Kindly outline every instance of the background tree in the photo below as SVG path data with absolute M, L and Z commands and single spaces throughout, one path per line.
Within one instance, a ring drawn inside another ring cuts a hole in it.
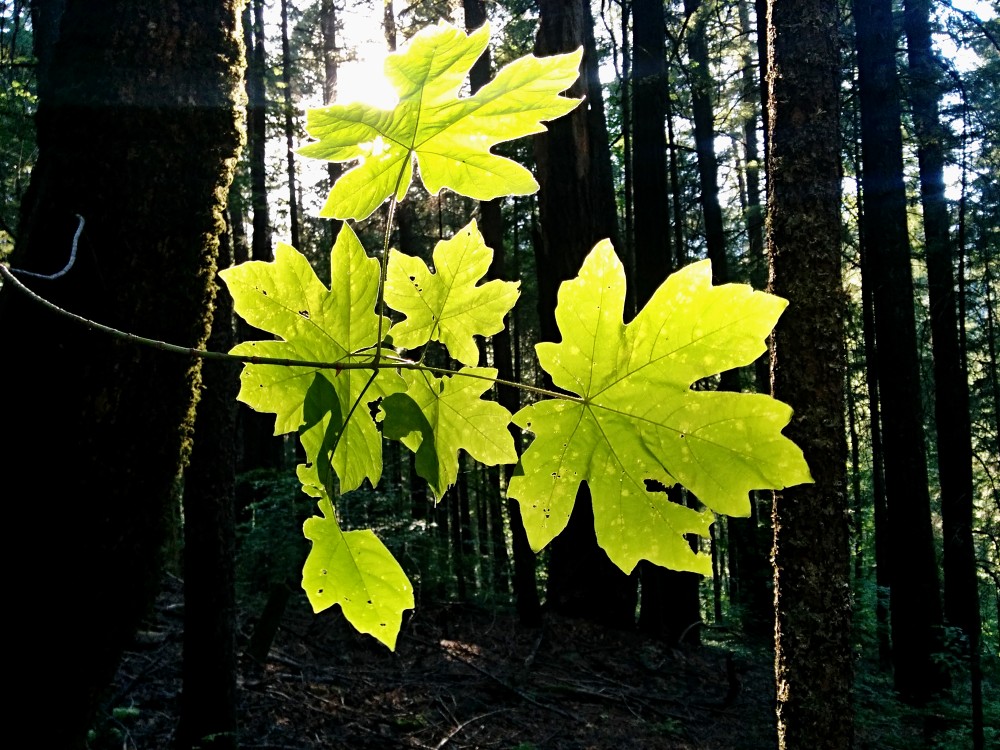
M 547 132 L 535 137 L 535 153 L 539 191 L 540 224 L 536 250 L 542 340 L 557 341 L 561 338 L 554 320 L 558 284 L 575 276 L 582 260 L 599 239 L 618 237 L 617 222 L 611 177 L 610 156 L 590 7 L 588 0 L 541 0 L 539 28 L 535 48 L 535 55 L 562 53 L 584 46 L 581 77 L 568 91 L 567 96 L 587 96 L 588 104 L 549 124 Z M 589 489 L 581 488 L 567 527 L 551 545 L 548 573 L 548 604 L 556 611 L 619 625 L 634 624 L 636 582 L 617 568 L 597 545 Z
M 944 168 L 948 135 L 939 118 L 938 107 L 941 96 L 940 73 L 932 49 L 930 21 L 931 0 L 906 0 L 904 16 L 910 75 L 910 97 L 917 149 L 930 308 L 934 370 L 934 400 L 943 533 L 944 616 L 949 623 L 961 628 L 967 637 L 971 671 L 975 748 L 983 748 L 981 676 L 979 658 L 980 621 L 978 587 L 972 531 L 973 515 L 973 478 L 968 376 L 961 353 L 954 275 L 954 256 L 945 191 Z
M 896 689 L 908 699 L 920 704 L 942 687 L 943 674 L 933 660 L 938 628 L 943 624 L 931 518 L 921 401 L 921 387 L 913 303 L 914 297 L 906 207 L 900 115 L 900 92 L 897 82 L 894 52 L 896 39 L 889 0 L 856 0 L 854 10 L 857 38 L 859 94 L 861 115 L 865 243 L 870 254 L 876 334 L 880 366 L 878 374 L 888 506 L 892 644 Z

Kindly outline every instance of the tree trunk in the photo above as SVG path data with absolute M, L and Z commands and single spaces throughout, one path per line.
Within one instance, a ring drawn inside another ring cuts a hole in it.
M 519 504 L 513 499 L 507 501 L 513 555 L 515 604 L 521 624 L 527 627 L 541 626 L 541 610 L 536 581 L 536 557 L 530 547 L 521 517 Z M 493 249 L 494 255 L 488 274 L 489 279 L 502 279 L 507 277 L 503 219 L 500 199 L 480 203 L 480 229 L 486 245 Z M 493 357 L 499 379 L 515 381 L 511 335 L 512 315 L 507 314 L 504 329 L 492 337 Z M 473 94 L 489 81 L 491 76 L 490 53 L 488 48 L 470 70 L 470 83 Z M 481 26 L 487 19 L 484 0 L 464 0 L 466 27 L 470 31 Z M 497 386 L 497 401 L 513 414 L 520 409 L 519 392 L 513 388 Z M 521 451 L 520 429 L 512 423 L 508 426 L 519 456 Z M 506 488 L 514 471 L 513 464 L 503 467 Z M 499 509 L 499 497 L 488 501 Z
M 858 197 L 859 262 L 861 271 L 862 316 L 871 455 L 873 517 L 875 530 L 876 627 L 879 668 L 883 671 L 890 671 L 892 664 L 888 597 L 890 567 L 889 556 L 889 527 L 886 496 L 878 378 L 879 364 L 874 317 L 873 283 L 865 230 L 865 207 L 863 186 L 859 178 L 856 182 Z M 859 155 L 855 156 L 855 170 L 860 177 L 862 171 Z
M 575 277 L 585 256 L 599 240 L 610 237 L 617 247 L 617 220 L 611 175 L 610 156 L 589 2 L 582 0 L 541 0 L 539 29 L 534 50 L 538 55 L 567 52 L 584 45 L 584 56 L 580 78 L 567 93 L 571 96 L 587 95 L 587 102 L 566 116 L 548 124 L 548 132 L 535 137 L 535 153 L 539 183 L 540 236 L 536 248 L 541 338 L 552 342 L 561 339 L 554 316 L 558 286 L 562 281 Z M 597 545 L 589 490 L 583 488 L 579 494 L 566 529 L 551 543 L 548 600 L 554 611 L 622 625 L 634 623 L 636 580 L 619 571 Z
M 282 65 L 281 74 L 283 89 L 283 114 L 286 145 L 286 161 L 288 184 L 288 198 L 290 243 L 297 249 L 301 249 L 299 213 L 299 201 L 297 187 L 295 149 L 294 105 L 292 99 L 291 57 L 288 20 L 288 0 L 281 0 Z
M 889 0 L 855 0 L 862 138 L 863 185 L 865 200 L 864 231 L 872 278 L 876 330 L 880 361 L 879 389 L 882 412 L 889 529 L 890 599 L 895 687 L 904 699 L 920 705 L 943 686 L 943 674 L 932 658 L 942 617 L 930 509 L 917 343 L 903 167 L 900 104 L 894 57 L 896 39 Z
M 758 492 L 752 495 L 751 517 L 747 518 L 730 518 L 726 520 L 733 602 L 741 607 L 743 629 L 748 635 L 771 638 L 773 632 L 773 593 L 770 587 L 771 572 L 769 560 L 770 552 L 769 526 L 760 523 Z M 751 31 L 748 0 L 739 0 L 738 9 L 741 31 L 748 36 L 746 45 L 741 55 L 742 77 L 742 95 L 749 111 L 743 122 L 744 152 L 746 191 L 745 221 L 748 238 L 750 281 L 755 288 L 763 288 L 767 278 L 767 261 L 764 249 L 764 208 L 761 202 L 761 175 L 758 139 L 758 118 L 767 99 L 761 99 L 761 85 L 755 78 L 749 36 Z M 769 366 L 766 357 L 761 357 L 754 365 L 756 387 L 759 392 L 768 392 L 770 388 Z M 766 17 L 762 15 L 757 19 L 759 36 L 765 36 Z M 766 63 L 757 67 L 764 71 Z
M 685 14 L 691 17 L 692 23 L 688 36 L 688 50 L 692 69 L 690 73 L 692 106 L 700 189 L 705 228 L 705 241 L 708 258 L 712 261 L 713 282 L 719 284 L 729 282 L 729 273 L 722 213 L 718 195 L 718 164 L 715 152 L 715 135 L 713 101 L 714 82 L 711 77 L 707 41 L 707 22 L 711 5 L 702 0 L 685 0 Z
M 249 155 L 251 182 L 251 205 L 253 216 L 252 259 L 267 262 L 273 260 L 273 255 L 266 175 L 266 93 L 265 76 L 267 68 L 264 26 L 264 0 L 253 0 L 253 15 L 247 48 L 248 61 L 246 83 L 248 98 L 247 140 Z M 250 8 L 249 4 L 245 13 L 249 17 Z
M 663 216 L 668 214 L 669 199 L 665 126 L 669 88 L 667 73 L 664 7 L 660 0 L 636 0 L 633 4 L 634 19 L 633 34 L 634 63 L 632 83 L 634 96 L 634 162 L 643 166 L 635 173 L 634 218 L 636 270 L 635 276 L 637 309 L 641 309 L 667 276 L 674 270 L 669 225 L 664 226 Z M 696 641 L 700 631 L 689 626 L 700 621 L 699 575 L 667 570 L 643 561 L 640 565 L 642 592 L 639 628 L 675 644 L 686 632 Z
M 844 749 L 853 742 L 850 565 L 844 412 L 845 361 L 841 266 L 840 187 L 841 181 L 839 103 L 840 65 L 837 42 L 838 6 L 833 0 L 770 0 L 767 35 L 773 42 L 769 64 L 769 194 L 768 251 L 772 292 L 789 300 L 789 309 L 775 328 L 772 356 L 773 396 L 791 405 L 796 415 L 784 432 L 802 448 L 816 482 L 774 492 L 775 662 L 779 748 Z
M 241 138 L 240 84 L 243 64 L 236 2 L 69 1 L 50 68 L 50 94 L 38 103 L 39 160 L 22 207 L 21 234 L 11 266 L 49 275 L 66 265 L 78 214 L 85 218 L 74 266 L 59 279 L 25 279 L 37 292 L 77 314 L 143 335 L 193 347 L 203 345 L 208 335 L 212 280 L 226 196 Z M 46 743 L 59 748 L 82 748 L 102 690 L 112 677 L 124 646 L 150 603 L 159 578 L 160 549 L 173 503 L 177 477 L 189 446 L 199 368 L 197 362 L 93 333 L 42 309 L 7 285 L 0 294 L 0 313 L 9 365 L 0 373 L 0 390 L 12 396 L 7 417 L 18 426 L 18 438 L 1 455 L 12 529 L 40 528 L 40 548 L 30 563 L 31 575 L 15 578 L 15 600 L 28 611 L 51 614 L 18 620 L 12 636 L 24 651 L 36 655 L 26 675 L 17 668 L 14 713 L 34 725 L 46 727 Z M 28 718 L 48 708 L 37 698 L 50 689 L 53 674 L 59 674 L 59 721 Z M 46 510 L 39 500 L 56 503 Z
M 945 190 L 944 167 L 948 134 L 937 114 L 942 91 L 931 42 L 930 0 L 906 0 L 904 17 L 910 73 L 910 97 L 917 143 L 929 294 L 934 378 L 934 398 L 943 536 L 944 615 L 949 624 L 961 628 L 968 639 L 972 696 L 974 748 L 981 750 L 984 744 L 981 673 L 979 661 L 980 619 L 978 585 L 972 529 L 973 517 L 973 462 L 968 378 L 960 348 L 953 267 L 954 255 Z
M 181 750 L 233 750 L 237 747 L 236 624 L 235 451 L 236 397 L 239 390 L 239 368 L 234 362 L 204 362 L 201 392 L 194 428 L 194 445 L 184 481 L 184 618 L 182 680 L 177 746 Z M 227 290 L 217 283 L 209 349 L 227 352 L 235 343 L 232 300 Z M 226 267 L 233 264 L 233 235 L 231 230 L 220 243 L 219 267 Z
M 665 127 L 666 109 L 665 100 L 669 93 L 666 64 L 665 21 L 662 0 L 633 0 L 634 17 L 633 40 L 634 59 L 632 85 L 634 97 L 634 136 L 632 160 L 641 166 L 634 176 L 634 221 L 636 268 L 635 278 L 637 305 L 640 309 L 675 268 L 672 261 L 669 227 L 662 219 L 667 213 L 669 199 Z
M 248 61 L 246 77 L 247 102 L 247 144 L 250 179 L 250 204 L 252 212 L 251 259 L 270 263 L 273 259 L 272 234 L 267 187 L 266 166 L 266 90 L 265 77 L 267 66 L 264 27 L 264 0 L 253 0 L 244 9 L 244 36 Z M 258 468 L 278 468 L 282 466 L 284 437 L 274 435 L 274 421 L 272 416 L 251 409 L 242 403 L 238 408 L 238 431 L 242 436 L 242 449 L 238 464 L 240 472 Z M 239 340 L 269 338 L 271 334 L 252 328 L 241 320 L 237 323 Z

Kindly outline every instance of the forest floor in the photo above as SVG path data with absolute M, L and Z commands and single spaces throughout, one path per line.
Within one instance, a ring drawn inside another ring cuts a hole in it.
M 515 613 L 470 606 L 421 606 L 404 625 L 395 652 L 352 630 L 339 614 L 312 615 L 302 597 L 293 597 L 265 666 L 243 662 L 240 669 L 240 745 L 246 750 L 331 749 L 374 750 L 397 748 L 536 750 L 682 749 L 687 750 L 751 750 L 776 747 L 771 662 L 763 652 L 754 656 L 724 631 L 706 631 L 703 648 L 673 648 L 640 635 L 550 616 L 541 630 L 519 628 Z M 182 608 L 181 583 L 172 578 L 118 671 L 93 748 L 169 748 L 175 728 L 179 693 Z
M 395 652 L 358 633 L 336 611 L 313 615 L 302 595 L 294 593 L 265 665 L 242 658 L 239 670 L 239 740 L 242 750 L 392 750 L 398 748 L 441 750 L 773 750 L 777 745 L 774 705 L 773 654 L 764 644 L 750 648 L 739 634 L 715 627 L 702 629 L 702 647 L 672 647 L 639 634 L 548 615 L 542 629 L 521 628 L 512 610 L 497 607 L 421 604 L 404 623 Z M 169 576 L 155 608 L 125 655 L 91 739 L 90 750 L 156 750 L 172 748 L 179 704 L 183 606 L 182 583 Z M 894 697 L 889 678 L 859 661 L 859 681 L 855 691 L 855 750 L 965 750 L 970 747 L 967 703 L 943 702 L 920 711 L 902 706 Z M 995 740 L 1000 722 L 1000 698 L 994 682 L 988 681 L 987 733 Z M 259 607 L 240 612 L 240 649 L 246 648 Z

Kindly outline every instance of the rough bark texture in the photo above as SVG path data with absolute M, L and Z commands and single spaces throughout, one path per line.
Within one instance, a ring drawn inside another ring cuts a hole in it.
M 71 0 L 66 8 L 50 71 L 50 96 L 38 103 L 39 160 L 22 211 L 22 231 L 12 266 L 50 274 L 66 264 L 78 213 L 86 219 L 74 268 L 58 280 L 25 279 L 41 294 L 75 313 L 147 336 L 196 347 L 208 336 L 212 276 L 226 195 L 241 137 L 240 90 L 243 55 L 238 33 L 238 2 L 159 2 Z M 31 674 L 14 674 L 19 686 L 12 711 L 34 726 L 45 726 L 45 743 L 60 748 L 82 747 L 101 692 L 113 674 L 122 649 L 150 601 L 159 572 L 159 554 L 180 466 L 190 435 L 199 369 L 192 361 L 95 334 L 43 310 L 10 287 L 0 294 L 0 320 L 7 349 L 0 388 L 9 398 L 7 417 L 19 435 L 0 457 L 11 527 L 26 535 L 37 529 L 37 549 L 17 566 L 31 573 L 17 578 L 15 600 L 39 617 L 19 619 L 13 635 L 22 649 L 52 663 L 31 665 Z M 29 721 L 31 711 L 52 711 L 39 696 L 49 694 L 56 680 L 60 718 Z
M 889 0 L 854 0 L 861 113 L 865 243 L 869 253 L 880 369 L 878 374 L 883 423 L 885 474 L 888 506 L 891 622 L 895 687 L 907 701 L 921 703 L 942 686 L 939 670 L 934 664 L 935 632 L 942 620 L 930 509 L 917 344 L 903 168 L 900 104 L 894 53 L 896 42 Z
M 774 492 L 775 659 L 779 748 L 851 748 L 853 736 L 851 619 L 844 410 L 845 362 L 840 240 L 839 55 L 837 45 L 837 4 L 831 0 L 771 0 L 769 7 L 769 181 L 768 246 L 771 291 L 789 300 L 789 309 L 776 326 L 772 356 L 772 387 L 774 396 L 791 405 L 796 413 L 785 433 L 803 449 L 816 483 Z
M 616 242 L 618 233 L 605 119 L 597 69 L 597 60 L 589 2 L 582 0 L 541 0 L 539 29 L 534 52 L 539 55 L 567 52 L 584 45 L 581 78 L 569 89 L 568 96 L 587 96 L 587 101 L 570 114 L 549 124 L 547 133 L 535 137 L 535 152 L 539 185 L 540 234 L 536 249 L 541 339 L 557 342 L 561 337 L 555 324 L 554 314 L 558 284 L 577 275 L 583 259 L 597 241 L 609 237 Z M 631 624 L 634 620 L 635 582 L 615 567 L 596 543 L 590 494 L 586 489 L 580 491 L 567 529 L 552 543 L 549 576 L 549 603 L 556 611 L 621 624 Z

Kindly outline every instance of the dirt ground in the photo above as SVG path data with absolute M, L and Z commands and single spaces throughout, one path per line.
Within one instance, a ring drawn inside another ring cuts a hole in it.
M 268 661 L 263 667 L 243 661 L 240 672 L 240 744 L 248 750 L 425 748 L 527 750 L 594 750 L 619 749 L 751 750 L 775 747 L 772 676 L 766 655 L 752 658 L 724 631 L 706 632 L 702 649 L 674 648 L 638 635 L 550 616 L 541 630 L 520 629 L 513 612 L 498 613 L 482 608 L 452 605 L 421 607 L 405 623 L 394 654 L 369 637 L 356 634 L 339 614 L 312 615 L 302 597 L 294 597 Z M 181 606 L 180 581 L 169 580 L 155 611 L 127 654 L 111 689 L 94 748 L 170 748 L 180 688 Z M 243 617 L 242 637 L 248 637 L 255 612 Z

